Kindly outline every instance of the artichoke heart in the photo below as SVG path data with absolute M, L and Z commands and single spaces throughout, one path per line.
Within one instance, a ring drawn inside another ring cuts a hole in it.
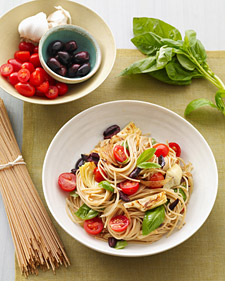
M 155 208 L 167 202 L 166 192 L 160 192 L 160 193 L 149 196 L 146 197 L 141 199 L 132 201 L 124 204 L 124 207 L 127 208 L 136 208 L 143 212 L 147 211 L 147 210 Z
M 182 171 L 181 167 L 177 164 L 174 164 L 172 167 L 167 170 L 165 179 L 169 179 L 169 180 L 164 186 L 164 188 L 170 188 L 176 186 L 178 186 L 180 184 L 182 177 Z
M 87 162 L 79 168 L 80 172 L 80 174 L 83 184 L 87 187 L 93 187 L 97 185 L 97 184 L 94 178 L 94 170 L 96 167 L 94 163 L 95 162 Z
M 133 122 L 130 122 L 127 126 L 122 129 L 117 135 L 117 136 L 122 137 L 123 137 L 123 138 L 128 136 L 129 135 L 134 134 L 141 135 L 142 133 L 142 131 L 137 127 L 136 126 Z

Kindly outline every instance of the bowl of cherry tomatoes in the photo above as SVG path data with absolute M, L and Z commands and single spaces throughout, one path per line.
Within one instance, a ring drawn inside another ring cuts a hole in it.
M 60 104 L 73 101 L 85 96 L 93 91 L 102 84 L 109 74 L 114 64 L 116 55 L 116 48 L 114 39 L 111 31 L 104 21 L 96 13 L 84 6 L 71 1 L 62 0 L 60 3 L 64 9 L 70 11 L 72 24 L 81 28 L 91 35 L 98 44 L 99 50 L 101 54 L 101 64 L 98 65 L 98 69 L 92 77 L 92 71 L 95 67 L 93 63 L 92 59 L 87 59 L 85 52 L 88 52 L 91 58 L 92 51 L 89 51 L 84 47 L 76 52 L 82 52 L 77 56 L 83 57 L 85 61 L 79 64 L 81 68 L 79 71 L 79 77 L 67 77 L 68 81 L 58 78 L 59 75 L 43 63 L 40 54 L 40 50 L 41 44 L 34 44 L 21 39 L 19 35 L 18 28 L 19 23 L 24 19 L 42 11 L 48 15 L 54 12 L 55 1 L 49 0 L 47 5 L 45 0 L 38 0 L 25 3 L 16 7 L 8 12 L 0 18 L 0 27 L 1 25 L 0 36 L 1 51 L 0 62 L 0 87 L 10 95 L 24 101 L 37 104 L 47 105 Z M 70 84 L 71 80 L 77 81 L 82 80 L 82 83 Z M 76 70 L 74 65 L 72 71 Z M 8 30 L 7 34 L 3 31 Z M 89 64 L 90 62 L 90 69 L 88 70 Z

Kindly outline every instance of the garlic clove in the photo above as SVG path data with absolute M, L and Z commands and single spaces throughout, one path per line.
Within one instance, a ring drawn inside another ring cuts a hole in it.
M 18 29 L 19 33 L 22 38 L 30 40 L 34 42 L 39 42 L 40 39 L 45 32 L 49 29 L 48 25 L 47 18 L 46 14 L 42 12 L 39 13 L 33 16 L 26 18 L 19 23 Z
M 71 24 L 71 17 L 69 12 L 64 9 L 60 6 L 55 6 L 56 11 L 49 15 L 47 19 L 49 26 L 49 28 L 59 25 L 67 24 Z

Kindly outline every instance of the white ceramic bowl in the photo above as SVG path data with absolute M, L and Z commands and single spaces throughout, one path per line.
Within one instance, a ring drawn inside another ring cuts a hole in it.
M 173 112 L 160 106 L 140 101 L 116 101 L 98 105 L 88 109 L 77 115 L 64 125 L 55 136 L 48 149 L 44 162 L 42 179 L 45 198 L 49 208 L 52 214 L 61 227 L 74 238 L 85 245 L 95 250 L 112 255 L 132 257 L 151 255 L 165 251 L 178 245 L 186 240 L 194 234 L 202 225 L 206 220 L 212 210 L 215 200 L 217 192 L 218 179 L 217 166 L 212 151 L 204 138 L 191 124 L 181 117 Z M 146 133 L 150 132 L 153 137 L 160 141 L 165 142 L 166 140 L 176 142 L 180 144 L 182 151 L 182 157 L 187 162 L 191 162 L 194 167 L 193 173 L 194 185 L 194 189 L 187 209 L 186 224 L 182 229 L 174 232 L 169 238 L 164 237 L 160 240 L 152 244 L 139 244 L 129 243 L 126 248 L 119 250 L 109 247 L 107 242 L 98 240 L 87 234 L 82 227 L 73 223 L 68 216 L 66 212 L 65 201 L 67 194 L 61 191 L 57 184 L 58 175 L 64 172 L 69 172 L 79 157 L 81 153 L 88 153 L 102 138 L 103 130 L 113 124 L 118 124 L 121 128 L 130 122 L 132 121 Z

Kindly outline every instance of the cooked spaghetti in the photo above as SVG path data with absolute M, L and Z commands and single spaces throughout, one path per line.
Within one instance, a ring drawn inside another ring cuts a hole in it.
M 109 138 L 103 140 L 92 150 L 90 155 L 82 155 L 83 161 L 78 162 L 77 169 L 72 171 L 76 176 L 76 189 L 67 199 L 67 210 L 70 217 L 74 222 L 83 226 L 88 233 L 93 234 L 98 238 L 110 241 L 112 238 L 116 241 L 123 240 L 137 242 L 147 242 L 151 243 L 158 240 L 165 234 L 170 235 L 176 228 L 181 229 L 185 222 L 186 210 L 193 187 L 192 173 L 192 164 L 185 164 L 184 160 L 180 157 L 180 147 L 175 143 L 169 143 L 163 144 L 158 142 L 148 135 L 143 135 L 140 129 L 131 122 L 121 131 Z M 95 159 L 89 156 L 95 154 Z M 97 227 L 100 222 L 103 227 Z

